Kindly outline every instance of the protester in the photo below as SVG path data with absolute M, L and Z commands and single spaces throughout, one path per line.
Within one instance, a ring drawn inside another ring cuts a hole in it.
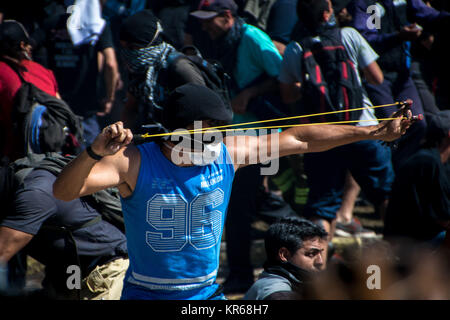
M 411 76 L 410 65 L 410 50 L 411 42 L 418 40 L 424 27 L 428 27 L 432 30 L 439 27 L 440 23 L 449 19 L 450 14 L 446 12 L 440 12 L 424 4 L 422 0 L 395 1 L 391 0 L 375 1 L 356 0 L 349 8 L 350 13 L 353 17 L 352 26 L 360 32 L 380 56 L 379 63 L 384 75 L 384 81 L 380 84 L 365 84 L 370 100 L 376 105 L 383 105 L 410 98 L 413 102 L 412 109 L 414 114 L 424 114 L 424 108 Z M 421 121 L 414 124 L 406 136 L 401 139 L 392 154 L 394 169 L 400 166 L 403 161 L 408 159 L 413 153 L 419 149 L 420 143 L 426 132 L 426 121 Z M 377 115 L 384 117 L 393 112 L 398 106 L 377 109 Z M 376 11 L 368 11 L 368 5 L 375 5 Z M 374 25 L 375 21 L 379 23 Z
M 450 177 L 448 170 L 450 151 L 450 110 L 445 110 L 433 115 L 429 115 L 428 130 L 423 148 L 410 157 L 399 170 L 395 179 L 384 226 L 384 237 L 394 243 L 404 239 L 430 243 L 437 247 L 442 246 L 449 249 L 450 211 Z
M 327 244 L 327 233 L 319 226 L 307 220 L 295 217 L 283 218 L 271 225 L 266 233 L 265 240 L 265 247 L 267 259 L 264 265 L 264 270 L 243 298 L 247 300 L 272 300 L 301 299 L 305 283 L 309 283 L 313 274 L 324 270 L 326 257 L 324 256 L 324 251 Z
M 52 191 L 52 185 L 57 177 L 46 167 L 53 168 L 55 160 L 66 164 L 70 159 L 57 154 L 50 154 L 47 158 L 41 157 L 41 160 L 34 164 L 37 168 L 26 175 L 23 182 L 12 197 L 4 204 L 7 208 L 7 203 L 12 202 L 11 209 L 6 212 L 2 212 L 2 218 L 0 222 L 0 264 L 5 264 L 18 253 L 29 255 L 45 266 L 45 277 L 42 283 L 43 289 L 37 296 L 53 299 L 93 299 L 116 300 L 120 298 L 125 273 L 128 267 L 128 261 L 125 235 L 116 227 L 106 221 L 102 220 L 99 212 L 85 199 L 78 198 L 68 203 L 54 198 Z M 21 291 L 24 296 L 31 293 Z M 71 275 L 77 277 L 69 281 Z M 76 283 L 80 283 L 80 288 L 76 288 Z M 79 268 L 77 274 L 74 266 Z M 67 282 L 75 286 L 70 287 Z
M 191 148 L 191 138 L 187 136 L 176 144 L 177 137 L 159 143 L 151 142 L 135 146 L 130 144 L 134 135 L 119 122 L 105 128 L 95 141 L 62 171 L 53 185 L 53 191 L 56 198 L 69 201 L 108 187 L 117 186 L 122 198 L 130 264 L 124 283 L 122 299 L 220 299 L 224 296 L 217 292 L 218 286 L 215 282 L 217 275 L 221 240 L 234 172 L 249 163 L 251 155 L 256 156 L 261 148 L 267 147 L 267 155 L 259 155 L 257 161 L 266 161 L 278 151 L 278 156 L 308 152 L 319 152 L 344 144 L 366 139 L 381 139 L 392 141 L 404 134 L 410 124 L 411 112 L 404 109 L 393 117 L 397 119 L 368 127 L 340 126 L 316 126 L 291 128 L 279 134 L 279 143 L 271 144 L 271 136 L 231 136 L 224 139 L 224 144 L 217 135 L 213 144 L 210 139 L 198 141 L 200 148 Z M 172 130 L 178 127 L 192 130 L 194 121 L 202 120 L 202 127 L 208 127 L 208 121 L 230 121 L 232 115 L 219 96 L 205 86 L 186 84 L 176 89 L 169 99 L 164 118 L 166 127 Z
M 69 105 L 77 115 L 82 116 L 86 143 L 90 144 L 100 130 L 100 117 L 106 116 L 111 112 L 115 99 L 116 90 L 120 80 L 118 65 L 110 28 L 106 24 L 95 43 L 83 43 L 79 45 L 74 45 L 67 29 L 68 13 L 53 17 L 47 24 L 47 42 L 49 67 L 54 73 L 60 88 L 61 96 Z M 103 87 L 99 84 L 103 82 Z
M 316 87 L 311 88 L 311 83 L 305 65 L 304 52 L 317 49 L 310 47 L 311 43 L 319 48 L 325 47 L 324 40 L 329 41 L 326 45 L 330 48 L 345 48 L 341 54 L 351 61 L 354 68 L 349 65 L 347 69 L 340 69 L 341 60 L 321 61 L 318 52 L 312 55 L 321 75 L 337 74 L 339 80 L 349 74 L 354 74 L 354 80 L 351 85 L 339 88 L 348 92 L 348 99 L 342 96 L 340 92 L 336 92 L 336 82 L 327 83 L 327 89 L 334 102 L 333 108 L 355 96 L 350 109 L 364 106 L 371 107 L 371 102 L 364 94 L 358 70 L 360 68 L 365 78 L 374 83 L 382 83 L 383 75 L 376 61 L 378 56 L 360 34 L 353 28 L 337 28 L 330 0 L 312 1 L 300 0 L 296 9 L 302 26 L 293 35 L 293 40 L 286 49 L 279 78 L 281 95 L 286 103 L 297 102 L 297 113 L 310 114 L 333 110 L 321 109 L 321 101 L 329 101 L 327 96 L 318 97 Z M 348 170 L 362 187 L 379 212 L 383 212 L 386 207 L 391 185 L 394 178 L 389 149 L 378 141 L 362 141 L 321 153 L 304 155 L 304 166 L 309 188 L 308 198 L 303 215 L 320 223 L 330 235 L 330 240 L 334 233 L 336 214 L 341 206 L 346 176 Z M 345 120 L 353 119 L 358 127 L 378 122 L 372 109 L 364 109 L 358 113 L 352 112 Z M 320 121 L 316 118 L 311 118 L 311 122 Z M 338 119 L 325 118 L 330 122 Z M 344 224 L 354 224 L 353 220 Z
M 53 72 L 45 68 L 32 60 L 32 47 L 30 43 L 30 38 L 24 27 L 18 22 L 14 20 L 5 20 L 0 26 L 0 156 L 4 164 L 15 160 L 23 155 L 24 146 L 21 145 L 19 137 L 14 130 L 12 118 L 14 99 L 18 91 L 23 84 L 17 73 L 18 71 L 24 79 L 50 95 L 60 98 L 58 91 L 58 85 L 55 79 Z

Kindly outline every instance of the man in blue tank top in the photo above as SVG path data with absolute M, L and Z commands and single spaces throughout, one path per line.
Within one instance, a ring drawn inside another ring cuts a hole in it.
M 275 157 L 299 153 L 324 151 L 342 145 L 366 139 L 381 139 L 390 142 L 400 137 L 411 124 L 411 112 L 403 109 L 394 115 L 397 119 L 374 126 L 364 127 L 337 125 L 323 125 L 291 128 L 277 135 L 275 140 L 271 136 L 227 136 L 221 141 L 216 134 L 214 141 L 205 133 L 200 141 L 195 140 L 195 135 L 186 135 L 179 144 L 171 140 L 145 143 L 137 146 L 131 143 L 134 135 L 119 122 L 104 128 L 92 144 L 64 169 L 53 185 L 53 191 L 56 198 L 68 201 L 116 185 L 121 193 L 130 263 L 124 283 L 122 299 L 219 299 L 225 296 L 216 293 L 218 286 L 215 282 L 219 264 L 220 243 L 233 179 L 235 171 L 253 161 L 265 161 Z M 179 128 L 191 130 L 195 121 L 201 121 L 203 127 L 210 127 L 230 121 L 232 114 L 215 92 L 201 85 L 187 84 L 176 89 L 169 98 L 164 124 L 170 131 Z M 267 150 L 267 156 L 262 156 L 261 150 Z M 189 141 L 186 149 L 184 141 Z

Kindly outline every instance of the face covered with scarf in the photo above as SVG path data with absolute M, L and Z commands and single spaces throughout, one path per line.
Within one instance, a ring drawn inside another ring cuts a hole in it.
M 157 108 L 160 104 L 160 99 L 161 95 L 159 86 L 157 85 L 158 73 L 161 68 L 167 67 L 167 62 L 169 55 L 176 49 L 162 39 L 162 35 L 163 29 L 160 23 L 154 15 L 149 10 L 144 10 L 128 18 L 123 24 L 120 35 L 120 41 L 122 45 L 120 52 L 129 72 L 129 92 L 138 99 L 142 99 Z
M 121 40 L 122 47 L 120 51 L 128 70 L 132 74 L 142 74 L 147 72 L 148 67 L 155 64 L 164 53 L 165 49 L 170 45 L 161 40 L 160 35 L 162 31 L 161 23 L 157 22 L 157 29 L 153 38 L 145 47 L 140 47 L 134 44 L 130 44 L 125 40 Z

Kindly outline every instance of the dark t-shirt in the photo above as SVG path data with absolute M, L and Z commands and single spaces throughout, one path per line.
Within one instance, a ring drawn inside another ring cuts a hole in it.
M 99 97 L 99 87 L 97 84 L 99 80 L 97 53 L 102 51 L 107 48 L 113 47 L 113 41 L 110 27 L 106 25 L 102 34 L 95 45 L 85 44 L 78 47 L 74 47 L 70 39 L 65 22 L 66 20 L 62 19 L 55 28 L 51 28 L 49 32 L 47 46 L 49 58 L 49 67 L 54 73 L 59 86 L 61 96 L 77 114 L 84 116 L 88 116 L 97 112 L 100 104 Z
M 79 198 L 69 202 L 62 201 L 53 197 L 52 188 L 56 177 L 48 171 L 40 169 L 32 171 L 25 179 L 22 187 L 16 192 L 15 207 L 15 212 L 7 215 L 0 225 L 34 235 L 32 240 L 25 248 L 25 252 L 46 266 L 46 277 L 51 272 L 51 277 L 67 277 L 67 266 L 76 264 L 75 249 L 68 239 L 65 231 L 43 229 L 42 225 L 59 226 L 64 226 L 68 228 L 76 228 L 95 218 L 100 214 Z M 125 235 L 115 227 L 104 220 L 86 227 L 78 229 L 72 232 L 80 259 L 83 275 L 85 275 L 96 266 L 119 256 L 126 256 L 127 251 Z
M 422 149 L 407 161 L 399 170 L 392 188 L 392 192 L 386 215 L 384 233 L 386 237 L 405 237 L 420 241 L 427 241 L 432 239 L 445 229 L 437 221 L 450 221 L 450 183 L 446 168 L 441 161 L 439 153 L 436 149 Z

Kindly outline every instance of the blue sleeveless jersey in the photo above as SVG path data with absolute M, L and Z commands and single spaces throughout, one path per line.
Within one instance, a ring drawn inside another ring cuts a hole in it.
M 178 167 L 162 154 L 158 145 L 152 142 L 137 146 L 142 157 L 138 179 L 133 194 L 129 197 L 121 199 L 125 223 L 130 264 L 124 283 L 122 299 L 206 299 L 214 293 L 218 286 L 215 282 L 219 264 L 220 245 L 234 174 L 234 168 L 230 157 L 224 144 L 219 158 L 212 164 L 205 166 Z

